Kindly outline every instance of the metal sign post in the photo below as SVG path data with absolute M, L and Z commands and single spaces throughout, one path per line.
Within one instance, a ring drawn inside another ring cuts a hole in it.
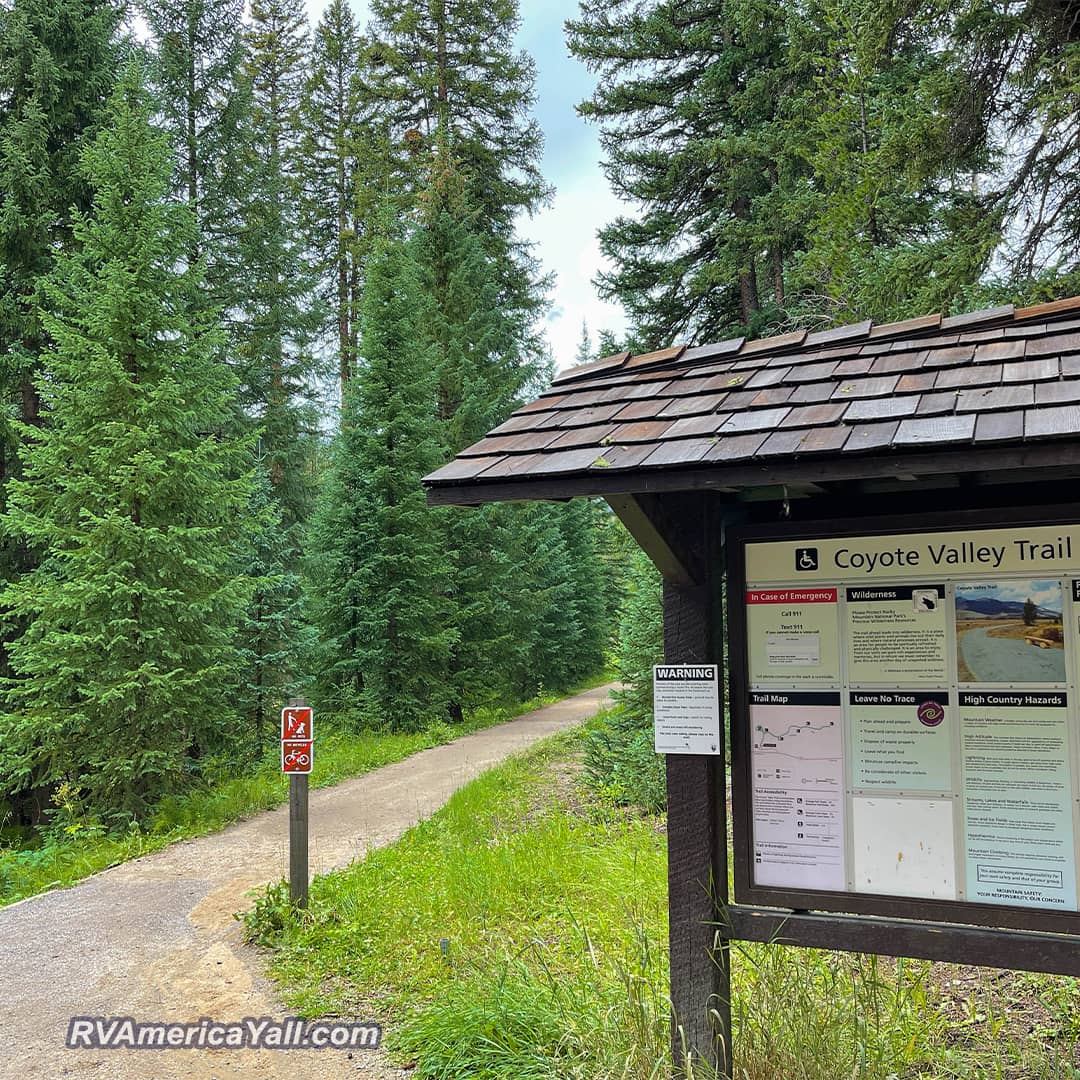
M 309 883 L 308 846 L 309 819 L 308 779 L 313 763 L 313 710 L 302 698 L 296 698 L 281 711 L 281 740 L 282 772 L 290 777 L 289 824 L 289 874 L 291 903 L 300 908 L 307 908 Z

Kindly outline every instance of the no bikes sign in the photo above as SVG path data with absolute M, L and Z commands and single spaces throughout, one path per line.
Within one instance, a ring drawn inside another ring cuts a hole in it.
M 307 706 L 286 706 L 281 713 L 281 750 L 282 772 L 286 774 L 308 774 L 312 771 L 313 757 L 313 709 Z

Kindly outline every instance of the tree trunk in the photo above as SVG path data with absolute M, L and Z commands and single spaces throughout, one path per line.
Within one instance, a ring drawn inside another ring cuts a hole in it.
M 748 269 L 740 274 L 739 280 L 741 313 L 744 324 L 749 324 L 753 315 L 760 310 L 755 259 L 751 253 L 748 262 Z M 749 200 L 744 196 L 740 196 L 734 200 L 733 211 L 736 217 L 742 221 L 749 220 Z

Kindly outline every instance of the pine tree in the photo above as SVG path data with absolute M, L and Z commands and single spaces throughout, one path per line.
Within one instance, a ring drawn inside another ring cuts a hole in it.
M 306 519 L 313 499 L 312 459 L 315 435 L 314 403 L 316 370 L 314 340 L 321 318 L 314 301 L 314 279 L 297 210 L 301 185 L 299 174 L 300 112 L 307 57 L 306 24 L 302 6 L 295 0 L 260 0 L 253 4 L 247 36 L 248 49 L 241 84 L 251 108 L 244 124 L 247 148 L 238 250 L 241 269 L 234 315 L 234 357 L 241 383 L 241 403 L 261 424 L 261 454 L 269 473 L 272 491 L 287 527 Z
M 607 578 L 599 549 L 598 505 L 587 499 L 576 499 L 555 509 L 569 560 L 565 568 L 573 593 L 573 613 L 576 633 L 571 639 L 561 642 L 566 658 L 565 686 L 575 683 L 602 671 L 609 627 L 604 594 L 615 584 Z
M 621 687 L 616 698 L 638 724 L 652 726 L 653 688 L 652 667 L 663 661 L 662 579 L 656 569 L 642 551 L 634 552 L 631 562 L 626 603 L 619 621 L 616 656 Z
M 968 287 L 981 279 L 1002 236 L 1002 217 L 977 194 L 979 174 L 992 165 L 986 142 L 957 138 L 955 103 L 970 97 L 941 36 L 950 27 L 936 4 L 902 5 L 861 0 L 814 0 L 791 25 L 791 57 L 804 66 L 798 82 L 803 91 L 786 99 L 781 136 L 812 178 L 797 206 L 808 222 L 801 248 L 793 260 L 793 289 L 806 295 L 809 314 L 842 322 L 872 317 L 881 321 L 950 308 Z
M 0 485 L 20 471 L 17 440 L 10 421 L 14 416 L 32 424 L 39 422 L 39 402 L 35 379 L 46 338 L 38 313 L 37 292 L 41 279 L 51 271 L 57 253 L 72 247 L 72 208 L 87 209 L 91 195 L 78 165 L 81 148 L 95 136 L 115 75 L 118 53 L 117 34 L 123 7 L 108 0 L 12 0 L 0 10 L 0 173 L 0 401 Z M 0 580 L 9 580 L 33 566 L 37 556 L 18 540 L 5 536 L 0 543 Z M 0 649 L 0 674 L 10 674 L 6 653 Z M 0 486 L 0 508 L 6 495 Z
M 62 255 L 45 286 L 43 321 L 55 347 L 46 353 L 38 389 L 47 423 L 39 429 L 24 425 L 26 476 L 13 484 L 4 526 L 49 555 L 37 569 L 10 585 L 3 596 L 7 611 L 26 621 L 27 629 L 10 647 L 17 676 L 6 685 L 12 719 L 0 783 L 9 792 L 66 782 L 103 812 L 142 813 L 157 795 L 181 786 L 186 756 L 220 746 L 230 719 L 222 694 L 235 658 L 232 638 L 244 597 L 243 581 L 231 571 L 251 484 L 241 468 L 251 448 L 221 434 L 231 407 L 232 378 L 212 357 L 218 344 L 213 311 L 206 310 L 199 266 L 180 268 L 195 239 L 191 210 L 169 199 L 172 164 L 165 135 L 152 127 L 141 65 L 126 68 L 112 102 L 112 120 L 81 158 L 93 195 L 92 211 L 75 219 L 76 252 Z
M 765 323 L 766 279 L 771 278 L 775 303 L 783 305 L 784 256 L 793 241 L 785 233 L 784 218 L 759 211 L 774 188 L 795 182 L 771 134 L 782 94 L 792 92 L 785 68 L 786 7 L 761 0 L 737 0 L 721 5 L 712 0 L 656 0 L 640 5 L 624 0 L 584 0 L 581 19 L 568 23 L 570 49 L 601 76 L 594 98 L 581 106 L 582 114 L 601 123 L 609 177 L 617 193 L 644 208 L 639 217 L 623 216 L 601 230 L 601 246 L 616 268 L 600 277 L 604 294 L 621 300 L 641 336 L 649 342 L 721 337 L 740 324 L 757 330 Z
M 574 362 L 574 366 L 587 364 L 596 358 L 593 351 L 592 343 L 587 321 L 583 319 L 581 334 L 577 350 L 575 354 Z
M 265 466 L 258 471 L 251 501 L 243 518 L 245 536 L 236 570 L 248 580 L 251 595 L 241 623 L 237 640 L 239 653 L 238 682 L 232 700 L 239 716 L 243 719 L 250 756 L 257 757 L 277 740 L 277 714 L 283 702 L 307 689 L 303 665 L 311 650 L 311 632 L 305 616 L 303 590 L 293 538 L 272 495 Z
M 449 570 L 435 512 L 428 507 L 420 481 L 442 458 L 431 425 L 436 391 L 431 350 L 421 331 L 425 302 L 412 243 L 389 238 L 379 243 L 370 265 L 361 312 L 361 369 L 346 394 L 328 482 L 312 532 L 314 566 L 322 576 L 313 585 L 320 595 L 316 608 L 333 683 L 330 693 L 340 708 L 358 707 L 363 719 L 399 730 L 415 730 L 445 711 L 452 695 L 444 672 L 454 635 L 446 598 Z
M 518 323 L 500 309 L 497 261 L 485 252 L 481 238 L 475 231 L 476 219 L 468 207 L 465 181 L 445 142 L 434 159 L 430 180 L 421 198 L 421 227 L 416 236 L 425 292 L 431 297 L 430 316 L 424 330 L 434 349 L 438 389 L 437 412 L 447 452 L 457 453 L 503 421 L 536 377 L 536 370 L 522 354 Z
M 140 0 L 155 50 L 157 90 L 176 159 L 175 190 L 186 199 L 199 227 L 189 257 L 206 256 L 208 278 L 216 300 L 226 307 L 232 303 L 231 284 L 237 274 L 234 227 L 240 190 L 239 156 L 242 140 L 241 126 L 248 104 L 237 90 L 237 77 L 244 54 L 242 35 L 244 0 Z
M 584 771 L 593 784 L 617 803 L 638 806 L 652 812 L 662 811 L 666 800 L 665 766 L 663 757 L 654 753 L 652 666 L 663 661 L 662 581 L 659 573 L 639 549 L 632 557 L 629 568 L 629 588 L 620 619 L 616 656 L 622 688 L 615 695 L 618 705 L 601 725 L 586 735 Z
M 549 280 L 542 276 L 531 249 L 514 234 L 518 215 L 535 213 L 551 196 L 540 170 L 543 142 L 539 125 L 530 113 L 534 98 L 535 65 L 528 55 L 515 49 L 514 39 L 519 23 L 518 0 L 373 0 L 372 85 L 379 114 L 385 117 L 401 150 L 401 166 L 413 194 L 427 187 L 429 163 L 444 145 L 449 148 L 465 181 L 465 201 L 477 216 L 473 230 L 481 239 L 486 253 L 497 260 L 500 310 L 515 322 L 519 350 L 535 367 L 543 366 L 544 348 L 533 324 L 545 307 Z
M 336 342 L 338 380 L 341 397 L 356 368 L 358 311 L 364 264 L 370 248 L 376 199 L 385 187 L 388 153 L 371 110 L 370 94 L 365 92 L 368 73 L 364 67 L 367 45 L 357 27 L 348 0 L 331 0 L 316 28 L 312 44 L 310 70 L 302 104 L 301 175 L 305 232 L 314 255 L 323 298 L 333 319 Z
M 947 21 L 939 17 L 939 35 L 948 41 L 944 51 L 954 90 L 945 100 L 952 144 L 990 155 L 990 163 L 972 183 L 973 213 L 1002 223 L 1002 240 L 995 257 L 994 299 L 1048 299 L 1080 293 L 1080 133 L 1075 122 L 1077 107 L 1077 64 L 1080 53 L 1080 31 L 1073 6 L 1060 0 L 1039 0 L 1016 6 L 970 1 L 949 7 Z
M 352 382 L 346 389 L 339 416 L 339 426 L 330 448 L 328 464 L 321 477 L 319 493 L 306 532 L 304 563 L 304 587 L 306 618 L 316 631 L 306 666 L 313 676 L 313 696 L 320 711 L 360 720 L 364 681 L 364 661 L 361 655 L 362 597 L 357 587 L 364 562 L 368 555 L 368 538 L 359 528 L 369 510 L 362 450 L 366 435 L 357 410 L 357 396 Z
M 466 183 L 445 139 L 440 142 L 421 201 L 419 224 L 412 242 L 422 275 L 421 284 L 428 301 L 420 330 L 433 359 L 436 390 L 434 421 L 446 457 L 475 442 L 508 415 L 532 378 L 532 367 L 522 360 L 517 324 L 499 308 L 498 266 L 475 231 L 477 219 L 468 207 Z M 516 595 L 515 568 L 509 554 L 515 544 L 513 527 L 518 518 L 497 507 L 464 513 L 448 512 L 441 517 L 445 525 L 444 544 L 450 568 L 448 590 L 456 633 L 446 670 L 455 693 L 449 707 L 452 719 L 460 720 L 466 711 L 510 694 L 506 672 L 514 666 L 514 652 L 520 641 L 509 632 L 511 611 L 508 598 Z
M 991 165 L 989 125 L 974 137 L 962 133 L 967 103 L 979 97 L 956 62 L 958 20 L 938 5 L 882 4 L 866 0 L 820 0 L 800 5 L 748 0 L 609 4 L 588 0 L 581 19 L 570 24 L 571 49 L 601 75 L 597 92 L 582 111 L 599 123 L 615 190 L 644 207 L 640 216 L 619 218 L 601 231 L 602 248 L 616 267 L 600 281 L 606 294 L 623 300 L 639 338 L 649 346 L 682 338 L 715 339 L 739 333 L 868 317 L 886 319 L 948 308 L 985 273 L 1001 236 L 1002 214 L 976 191 L 979 175 Z

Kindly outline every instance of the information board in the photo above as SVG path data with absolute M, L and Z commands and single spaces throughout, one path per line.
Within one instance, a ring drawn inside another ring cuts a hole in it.
M 750 527 L 728 537 L 735 548 L 731 662 L 737 690 L 732 705 L 746 804 L 735 807 L 736 829 L 743 829 L 744 889 L 785 906 L 874 912 L 873 903 L 847 906 L 844 896 L 988 905 L 1032 912 L 1077 912 L 1080 907 L 1080 692 L 1080 524 L 834 535 L 789 525 L 784 538 Z M 820 904 L 782 902 L 786 894 L 823 893 Z

